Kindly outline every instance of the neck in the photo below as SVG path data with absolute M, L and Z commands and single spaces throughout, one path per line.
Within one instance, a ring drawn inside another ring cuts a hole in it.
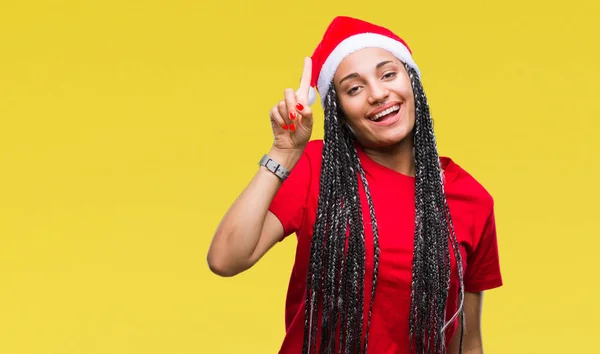
M 415 177 L 414 146 L 412 136 L 410 136 L 399 143 L 385 148 L 363 148 L 364 152 L 374 161 L 379 164 L 402 174 Z

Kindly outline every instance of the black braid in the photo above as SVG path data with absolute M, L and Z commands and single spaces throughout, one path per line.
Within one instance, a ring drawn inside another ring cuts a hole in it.
M 415 99 L 415 135 L 414 140 L 416 177 L 415 182 L 416 201 L 415 208 L 415 229 L 411 312 L 410 319 L 410 327 L 411 349 L 417 353 L 445 353 L 445 329 L 459 314 L 463 314 L 464 291 L 462 261 L 443 186 L 440 162 L 427 100 L 420 80 L 415 70 L 405 65 L 412 83 Z M 448 240 L 451 243 L 456 261 L 459 280 L 459 310 L 449 321 L 445 322 L 446 301 L 450 284 L 451 266 Z M 463 336 L 463 328 L 461 328 L 461 345 Z
M 325 131 L 318 206 L 311 244 L 311 251 L 307 277 L 304 353 L 334 353 L 338 342 L 338 353 L 367 353 L 372 310 L 375 297 L 379 263 L 379 239 L 375 211 L 366 177 L 354 145 L 354 137 L 347 125 L 337 97 L 337 93 L 332 82 L 325 100 Z M 409 321 L 411 350 L 417 353 L 445 353 L 444 329 L 463 311 L 464 292 L 461 258 L 443 187 L 440 163 L 427 101 L 417 73 L 405 64 L 412 83 L 415 99 L 415 219 L 414 252 L 411 297 L 411 309 Z M 360 343 L 363 331 L 365 264 L 366 257 L 364 223 L 359 194 L 359 177 L 365 189 L 374 239 L 374 267 L 365 341 Z M 457 263 L 460 285 L 459 310 L 449 321 L 445 322 L 446 301 L 450 283 L 451 268 L 448 239 L 452 245 Z M 317 344 L 317 334 L 321 338 Z M 461 329 L 461 348 L 463 334 Z

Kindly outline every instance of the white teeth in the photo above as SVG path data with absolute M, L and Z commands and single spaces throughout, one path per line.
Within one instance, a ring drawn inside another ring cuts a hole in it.
M 377 114 L 371 118 L 369 119 L 373 120 L 376 120 L 386 115 L 399 110 L 400 109 L 400 105 L 396 105 L 389 108 L 388 109 Z

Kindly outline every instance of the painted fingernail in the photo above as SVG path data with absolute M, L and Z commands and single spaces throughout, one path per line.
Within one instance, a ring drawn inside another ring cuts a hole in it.
M 296 117 L 296 112 L 291 111 L 289 115 L 291 120 L 294 120 Z
M 296 104 L 296 108 L 299 112 L 300 111 L 304 110 L 304 106 L 300 103 L 298 103 Z
M 295 129 L 296 129 L 294 124 L 292 124 L 294 123 L 290 124 L 290 129 L 291 131 L 295 131 Z
M 288 126 L 285 124 L 283 124 L 282 127 L 284 130 L 288 130 Z

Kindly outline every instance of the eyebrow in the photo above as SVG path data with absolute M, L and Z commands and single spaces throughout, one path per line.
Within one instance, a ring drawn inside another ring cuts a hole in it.
M 360 75 L 357 73 L 352 73 L 346 76 L 342 79 L 340 81 L 337 85 L 341 85 L 343 81 L 353 78 L 357 77 Z M 375 68 L 378 69 L 383 66 L 390 63 L 393 63 L 393 61 L 389 60 L 388 61 L 384 61 L 377 64 Z

